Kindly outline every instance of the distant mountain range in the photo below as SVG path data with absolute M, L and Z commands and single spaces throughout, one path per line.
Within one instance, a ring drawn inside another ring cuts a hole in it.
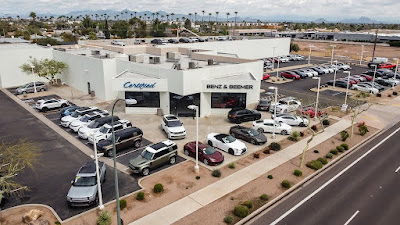
M 328 23 L 335 22 L 333 23 L 341 22 L 339 23 L 357 24 L 380 24 L 384 22 L 382 22 L 368 18 L 369 17 L 361 17 L 357 19 L 346 19 L 339 21 L 329 21 L 323 18 L 319 18 L 319 19 L 312 21 L 315 23 Z

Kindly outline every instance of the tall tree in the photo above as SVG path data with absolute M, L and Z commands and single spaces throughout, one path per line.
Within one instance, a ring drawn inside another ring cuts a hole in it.
M 156 12 L 157 20 L 159 17 L 159 12 Z
M 235 19 L 234 28 L 236 28 L 236 21 L 238 12 L 237 11 L 233 12 L 235 13 Z
M 29 16 L 34 20 L 32 21 L 35 21 L 37 16 L 35 12 L 31 11 L 33 12 L 30 12 Z
M 216 27 L 218 24 L 218 18 L 219 12 L 217 11 L 215 12 L 216 16 Z
M 111 29 L 112 34 L 115 34 L 120 38 L 124 39 L 129 37 L 130 36 L 129 29 L 129 23 L 124 20 L 122 20 L 115 22 L 112 26 L 112 31 Z
M 154 22 L 154 18 L 155 14 L 153 11 L 152 15 L 152 19 Z
M 192 18 L 192 13 L 187 14 L 189 15 L 190 19 L 191 22 Z
M 135 11 L 134 10 L 135 19 L 136 17 L 137 12 Z
M 175 13 L 171 13 L 171 20 L 174 21 L 174 17 Z
M 228 12 L 226 13 L 227 17 L 227 25 L 228 27 L 229 17 L 230 13 Z
M 204 22 L 204 16 L 205 10 L 202 10 L 202 25 Z
M 194 22 L 196 25 L 197 17 L 197 12 L 193 13 L 195 14 L 195 18 Z
M 32 74 L 32 67 L 33 69 L 33 74 L 39 76 L 39 77 L 43 77 L 50 81 L 50 83 L 53 83 L 56 75 L 61 73 L 65 71 L 68 67 L 65 63 L 54 60 L 47 59 L 47 58 L 38 60 L 40 59 L 33 58 L 33 59 L 28 62 L 30 63 L 25 63 L 22 65 L 20 67 L 22 71 L 28 74 Z

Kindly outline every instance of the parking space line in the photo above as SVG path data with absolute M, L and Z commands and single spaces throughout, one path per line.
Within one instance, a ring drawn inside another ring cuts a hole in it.
M 144 146 L 133 150 L 122 154 L 121 155 L 117 155 L 116 158 L 118 158 L 126 155 L 137 151 L 143 149 L 148 146 L 150 146 L 148 145 L 146 146 Z

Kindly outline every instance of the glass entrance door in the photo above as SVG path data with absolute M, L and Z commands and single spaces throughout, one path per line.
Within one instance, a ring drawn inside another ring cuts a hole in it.
M 171 114 L 173 114 L 179 117 L 194 117 L 195 115 L 195 111 L 187 108 L 190 105 L 197 105 L 199 108 L 199 116 L 200 114 L 200 95 L 199 93 L 191 95 L 185 96 L 178 95 L 173 93 L 170 93 L 170 110 Z

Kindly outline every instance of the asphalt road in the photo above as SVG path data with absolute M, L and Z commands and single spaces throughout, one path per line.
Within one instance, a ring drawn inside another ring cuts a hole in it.
M 394 172 L 400 168 L 400 156 L 397 145 L 397 141 L 400 137 L 400 122 L 367 143 L 359 147 L 357 151 L 340 161 L 339 163 L 311 182 L 306 184 L 288 197 L 270 209 L 262 213 L 252 221 L 246 224 L 262 225 L 266 224 L 305 225 L 319 224 L 330 225 L 344 224 L 359 225 L 395 225 L 399 224 L 400 218 L 400 196 L 398 193 L 400 185 L 400 171 Z M 373 151 L 340 176 L 335 179 L 324 188 L 311 197 L 307 197 L 312 193 L 330 180 L 362 155 L 377 145 Z M 305 198 L 309 199 L 297 208 L 291 209 Z M 390 138 L 384 141 L 378 147 L 377 144 L 393 133 L 395 133 Z M 281 217 L 281 220 L 276 220 Z
M 61 136 L 48 127 L 0 91 L 0 141 L 7 143 L 13 143 L 22 138 L 26 138 L 38 146 L 40 150 L 40 155 L 34 172 L 30 170 L 26 169 L 17 176 L 16 180 L 30 189 L 30 191 L 23 193 L 23 199 L 11 198 L 5 203 L 4 208 L 8 208 L 22 204 L 45 204 L 53 207 L 62 219 L 65 219 L 94 207 L 73 208 L 69 208 L 66 203 L 66 195 L 70 187 L 70 181 L 74 179 L 76 173 L 81 166 L 91 159 L 67 141 Z M 118 172 L 120 196 L 128 194 L 139 189 L 137 179 L 124 173 Z M 114 199 L 115 194 L 114 189 L 114 182 L 113 169 L 107 166 L 107 181 L 102 185 L 104 202 L 108 202 Z

